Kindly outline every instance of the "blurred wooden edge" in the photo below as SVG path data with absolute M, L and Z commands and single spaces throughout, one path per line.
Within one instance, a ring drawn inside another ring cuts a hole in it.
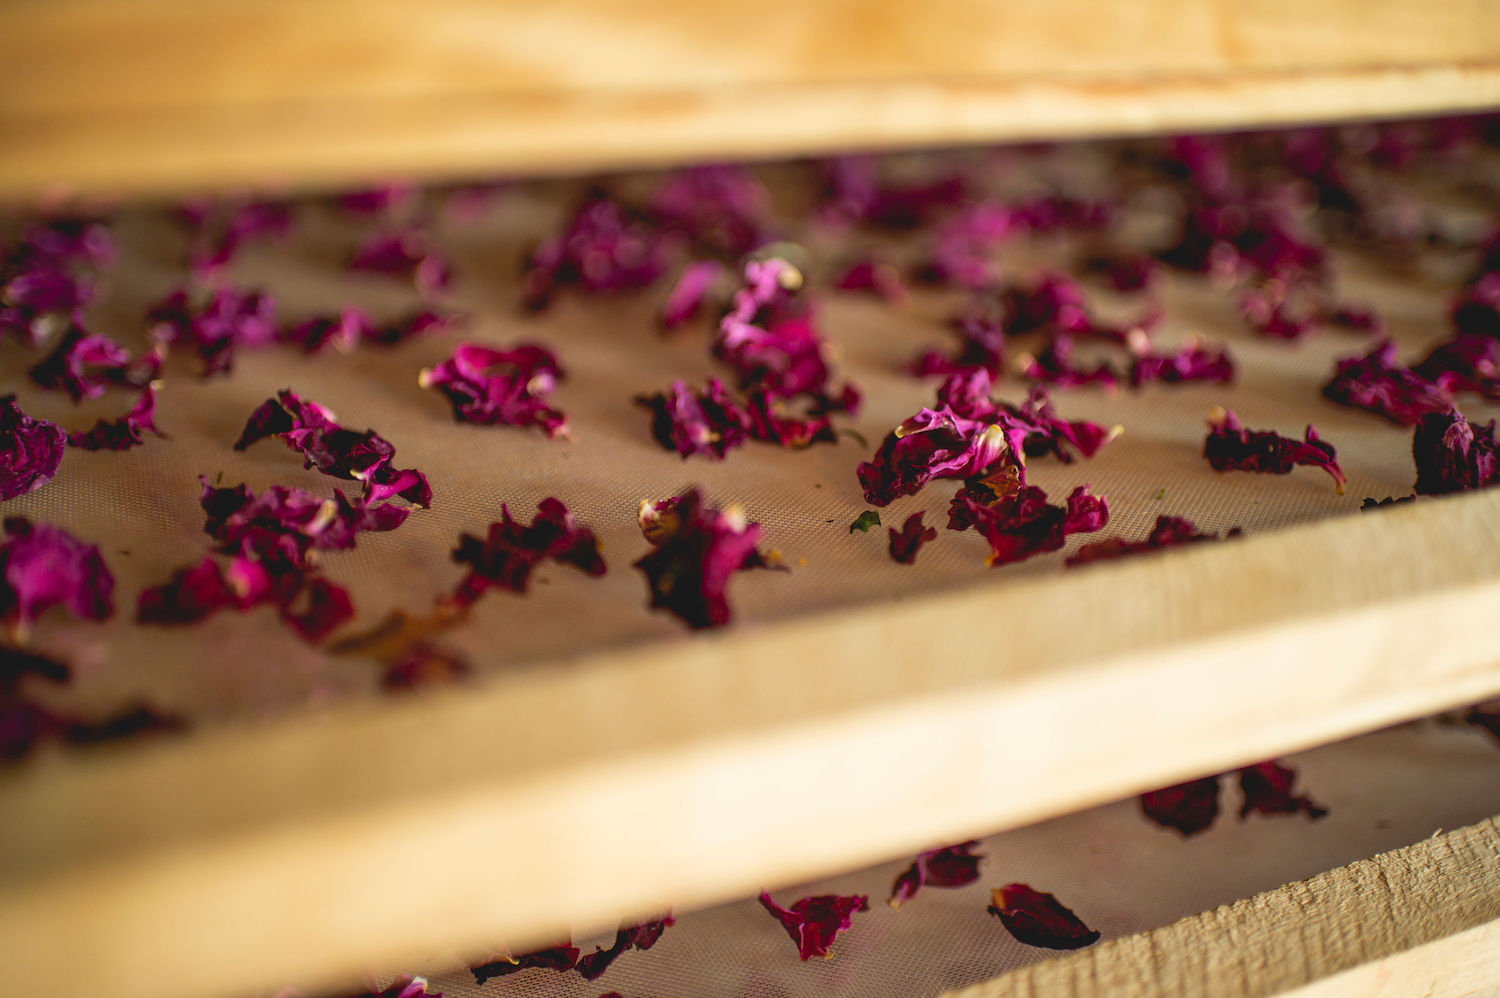
M 399 177 L 451 182 L 532 173 L 562 173 L 736 159 L 758 159 L 1007 141 L 1061 139 L 1300 124 L 1481 110 L 1500 106 L 1500 61 L 1430 67 L 1183 77 L 1011 82 L 879 81 L 867 84 L 799 83 L 635 93 L 597 92 L 403 97 L 212 108 L 181 107 L 0 117 L 0 200 L 63 200 L 74 197 L 161 196 L 250 187 L 290 191 L 327 189 Z
M 1194 916 L 1153 931 L 1096 945 L 1084 951 L 1041 962 L 971 987 L 945 993 L 941 998 L 1014 998 L 1041 995 L 1063 998 L 1376 998 L 1451 998 L 1495 994 L 1500 981 L 1500 820 L 1491 819 Z
M 0 956 L 15 994 L 176 998 L 339 983 L 366 966 L 422 966 L 440 952 L 478 957 L 501 943 L 518 950 L 668 907 L 684 910 L 1025 823 L 1500 694 L 1494 623 L 1500 604 L 1500 489 L 1066 572 L 1023 585 L 995 585 L 617 650 L 496 682 L 245 729 L 211 731 L 147 745 L 36 759 L 0 780 Z

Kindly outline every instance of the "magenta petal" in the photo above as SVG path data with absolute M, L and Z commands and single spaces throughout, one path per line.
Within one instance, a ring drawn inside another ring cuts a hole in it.
M 1160 515 L 1145 540 L 1134 542 L 1128 542 L 1120 538 L 1113 538 L 1081 546 L 1067 561 L 1068 566 L 1118 558 L 1188 544 L 1219 539 L 1217 534 L 1199 533 L 1191 522 L 1184 519 Z M 1239 533 L 1237 528 L 1229 533 L 1231 537 Z
M 14 395 L 0 396 L 0 501 L 12 499 L 42 487 L 54 476 L 60 464 L 67 437 L 59 427 L 45 420 L 29 417 L 18 408 Z
M 537 426 L 551 438 L 567 434 L 566 415 L 548 404 L 550 395 L 565 374 L 552 351 L 538 344 L 521 344 L 509 349 L 498 349 L 475 343 L 461 343 L 455 347 L 450 358 L 420 373 L 419 385 L 439 391 L 449 400 L 456 421 L 482 425 Z
M 165 437 L 154 424 L 156 394 L 153 386 L 147 385 L 133 407 L 120 418 L 113 420 L 99 420 L 89 431 L 69 433 L 68 445 L 85 451 L 113 450 L 118 451 L 127 450 L 144 442 L 143 434 L 148 432 L 159 437 Z
M 1407 368 L 1395 366 L 1396 343 L 1385 339 L 1364 357 L 1341 359 L 1331 380 L 1323 388 L 1324 396 L 1340 404 L 1363 409 L 1380 415 L 1400 426 L 1413 426 L 1429 413 L 1442 413 L 1453 407 L 1453 401 L 1448 392 Z
M 853 913 L 868 911 L 868 897 L 863 895 L 849 896 L 827 895 L 803 898 L 787 909 L 775 903 L 767 892 L 759 894 L 760 904 L 780 922 L 798 948 L 800 959 L 807 960 L 814 956 L 829 957 L 832 944 L 839 933 L 850 928 Z
M 976 881 L 979 876 L 978 868 L 982 857 L 974 853 L 977 843 L 971 841 L 921 853 L 909 868 L 899 875 L 893 885 L 889 903 L 895 909 L 915 895 L 924 886 L 947 888 L 961 887 Z
M 693 261 L 685 267 L 662 305 L 661 324 L 664 329 L 674 329 L 692 320 L 700 311 L 711 289 L 725 275 L 725 267 L 716 261 Z
M 1090 493 L 1087 486 L 1080 486 L 1070 494 L 1065 507 L 1049 505 L 1042 489 L 1013 482 L 975 482 L 958 491 L 950 506 L 948 527 L 952 530 L 974 529 L 987 541 L 992 551 L 987 563 L 992 567 L 1023 560 L 1037 554 L 1058 550 L 1071 533 L 1098 531 L 1108 522 L 1108 505 L 1104 498 Z
M 532 571 L 545 559 L 571 565 L 591 576 L 601 576 L 607 573 L 597 537 L 590 529 L 581 525 L 561 501 L 550 497 L 541 501 L 532 524 L 527 526 L 512 518 L 506 506 L 501 505 L 501 520 L 490 525 L 487 536 L 483 539 L 464 533 L 453 553 L 453 561 L 470 569 L 459 587 L 454 599 L 461 603 L 471 602 L 489 588 L 494 587 L 525 594 Z
M 1209 416 L 1210 431 L 1205 441 L 1203 455 L 1217 472 L 1232 469 L 1277 474 L 1289 474 L 1295 466 L 1302 465 L 1323 468 L 1334 480 L 1339 494 L 1343 493 L 1346 479 L 1337 462 L 1334 447 L 1320 439 L 1312 426 L 1306 428 L 1304 442 L 1284 437 L 1272 431 L 1254 431 L 1243 428 L 1232 411 L 1217 409 Z
M 889 552 L 892 559 L 900 564 L 914 564 L 918 551 L 927 543 L 936 539 L 937 533 L 936 528 L 923 526 L 923 513 L 919 511 L 910 515 L 899 530 L 895 528 L 889 528 Z
M 650 607 L 670 611 L 694 629 L 727 625 L 731 617 L 726 592 L 729 579 L 735 571 L 766 564 L 756 547 L 761 533 L 758 523 L 747 523 L 737 511 L 722 512 L 706 508 L 696 489 L 678 498 L 655 504 L 643 504 L 642 524 L 654 548 L 632 565 L 645 574 L 651 594 Z M 645 514 L 648 507 L 654 512 L 648 529 Z
M 114 581 L 97 547 L 83 543 L 62 529 L 44 524 L 33 524 L 20 516 L 4 520 L 6 539 L 0 546 L 0 618 L 23 630 L 43 612 L 54 605 L 65 606 L 77 619 L 102 620 L 112 615 L 114 609 L 111 597 Z

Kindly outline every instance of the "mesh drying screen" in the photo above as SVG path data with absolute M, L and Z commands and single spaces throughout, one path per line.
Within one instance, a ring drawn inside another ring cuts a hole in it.
M 198 380 L 187 357 L 170 358 L 157 421 L 169 436 L 123 454 L 70 451 L 53 483 L 6 504 L 4 513 L 57 523 L 102 546 L 125 610 L 104 627 L 43 621 L 38 643 L 76 661 L 78 680 L 65 695 L 97 709 L 142 697 L 199 725 L 278 714 L 376 691 L 376 668 L 301 643 L 266 610 L 220 614 L 193 628 L 138 627 L 129 613 L 138 594 L 204 554 L 196 477 L 261 487 L 284 482 L 328 495 L 330 484 L 273 441 L 237 454 L 229 448 L 254 406 L 286 386 L 333 409 L 346 426 L 374 428 L 398 446 L 398 464 L 428 473 L 436 499 L 397 531 L 362 537 L 356 549 L 327 556 L 326 573 L 353 593 L 359 629 L 398 609 L 423 611 L 462 574 L 447 556 L 461 531 L 482 533 L 504 502 L 527 520 L 542 497 L 557 495 L 600 535 L 610 573 L 598 580 L 549 564 L 525 599 L 494 592 L 445 640 L 488 681 L 521 668 L 621 643 L 690 640 L 676 620 L 647 611 L 644 581 L 628 564 L 647 550 L 634 521 L 637 502 L 701 484 L 711 500 L 741 504 L 793 566 L 791 573 L 743 573 L 730 587 L 738 627 L 753 628 L 790 616 L 961 587 L 1001 575 L 1012 584 L 1061 569 L 1061 553 L 990 572 L 977 535 L 944 531 L 911 568 L 887 557 L 884 530 L 850 536 L 848 525 L 864 507 L 853 470 L 887 431 L 931 399 L 932 387 L 897 371 L 916 351 L 946 342 L 945 320 L 963 300 L 954 293 L 919 290 L 904 308 L 814 285 L 821 327 L 836 345 L 839 376 L 859 383 L 868 402 L 852 427 L 866 438 L 794 452 L 752 443 L 718 463 L 666 453 L 648 435 L 649 417 L 631 397 L 721 372 L 707 355 L 707 323 L 664 338 L 653 321 L 661 293 L 593 299 L 567 294 L 541 317 L 519 314 L 516 276 L 527 245 L 558 226 L 580 185 L 551 181 L 512 187 L 475 218 L 435 214 L 434 231 L 457 265 L 452 304 L 469 316 L 462 329 L 396 347 L 308 357 L 288 348 L 242 352 L 232 377 Z M 1236 314 L 1235 296 L 1198 277 L 1168 273 L 1155 294 L 1167 313 L 1158 340 L 1174 346 L 1192 331 L 1229 343 L 1240 366 L 1236 386 L 1153 386 L 1139 392 L 1056 392 L 1060 413 L 1124 426 L 1124 434 L 1093 460 L 1068 465 L 1033 460 L 1029 476 L 1054 496 L 1086 481 L 1111 502 L 1110 535 L 1141 538 L 1160 512 L 1186 516 L 1204 529 L 1257 531 L 1356 510 L 1363 496 L 1405 495 L 1411 487 L 1410 433 L 1323 400 L 1318 393 L 1336 358 L 1365 348 L 1365 338 L 1331 330 L 1294 345 L 1251 337 Z M 534 338 L 555 347 L 569 373 L 554 399 L 571 417 L 573 441 L 549 441 L 537 432 L 454 424 L 440 395 L 417 387 L 417 371 L 442 359 L 459 338 L 501 343 Z M 355 303 L 387 315 L 413 304 L 411 291 L 388 279 L 352 273 L 343 264 L 370 224 L 308 202 L 287 245 L 250 247 L 231 267 L 234 281 L 269 288 L 287 319 Z M 90 325 L 133 346 L 143 342 L 142 310 L 182 280 L 183 236 L 166 211 L 136 208 L 117 216 L 121 258 Z M 1409 353 L 1442 335 L 1445 301 L 1468 259 L 1436 255 L 1397 269 L 1345 254 L 1336 267 L 1341 297 L 1374 306 Z M 1323 474 L 1307 468 L 1285 477 L 1211 472 L 1200 457 L 1207 410 L 1217 403 L 1235 408 L 1249 426 L 1296 434 L 1310 421 L 1337 447 L 1351 484 L 1342 498 Z M 19 392 L 24 409 L 76 429 L 119 407 L 118 396 L 78 410 L 27 382 L 33 355 L 17 343 L 0 344 L 0 392 Z M 1111 150 L 1081 147 L 1032 158 L 1002 182 L 1023 189 L 1061 183 L 1086 193 L 1114 168 Z M 1022 276 L 1041 264 L 1068 266 L 1078 247 L 1063 238 L 1013 240 L 1002 252 L 1006 271 Z M 816 278 L 859 243 L 797 222 L 792 211 L 786 232 L 809 246 Z M 954 484 L 938 483 L 884 511 L 888 525 L 921 508 L 940 525 Z M 1093 304 L 1107 319 L 1139 315 L 1146 305 L 1089 283 Z M 785 208 L 807 189 L 796 166 L 763 170 Z M 880 239 L 896 260 L 912 259 L 920 239 Z M 1145 210 L 1126 222 L 1147 231 L 1158 222 Z M 637 176 L 618 181 L 627 190 L 650 182 Z

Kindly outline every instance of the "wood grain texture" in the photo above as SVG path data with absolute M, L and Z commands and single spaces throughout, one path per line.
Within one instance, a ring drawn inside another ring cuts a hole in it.
M 1020 996 L 1222 998 L 1394 998 L 1419 994 L 1435 998 L 1495 994 L 1500 976 L 1500 821 L 1490 819 L 1136 936 L 1112 941 L 1060 959 L 1043 962 L 972 987 L 947 993 L 943 998 L 1011 998 Z
M 29 196 L 52 189 L 135 193 L 265 181 L 315 186 L 409 173 L 439 178 L 511 170 L 571 170 L 733 156 L 782 156 L 845 149 L 1232 126 L 1483 108 L 1500 104 L 1500 7 L 1477 0 L 1439 0 L 1416 7 L 1396 0 L 1310 4 L 1273 0 L 1244 4 L 1167 0 L 1150 4 L 945 0 L 915 6 L 892 1 L 770 5 L 742 0 L 710 5 L 579 0 L 545 5 L 448 0 L 426 3 L 267 0 L 20 0 L 0 7 L 0 59 L 9 80 L 0 100 L 0 197 Z
M 95 991 L 164 998 L 336 980 L 372 962 L 414 962 L 449 946 L 482 954 L 501 939 L 517 949 L 672 905 L 684 909 L 1045 817 L 1481 698 L 1500 690 L 1491 621 L 1500 602 L 1500 492 L 1457 497 L 1072 573 L 1025 587 L 984 587 L 664 645 L 621 649 L 516 682 L 253 730 L 236 730 L 6 775 L 0 788 L 0 950 L 17 991 L 40 996 Z M 1004 635 L 975 654 L 975 632 Z M 1151 613 L 1121 593 L 1151 593 Z

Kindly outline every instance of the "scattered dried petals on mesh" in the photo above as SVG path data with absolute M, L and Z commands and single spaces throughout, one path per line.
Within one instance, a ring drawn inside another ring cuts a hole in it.
M 1179 350 L 1162 352 L 1150 350 L 1150 339 L 1143 333 L 1127 337 L 1127 344 L 1134 355 L 1128 379 L 1133 388 L 1152 381 L 1172 384 L 1193 382 L 1232 383 L 1235 377 L 1235 363 L 1226 348 L 1213 349 L 1200 344 L 1195 337 Z
M 561 973 L 571 972 L 578 964 L 579 950 L 570 944 L 564 943 L 514 957 L 506 956 L 469 968 L 478 985 L 483 985 L 489 980 L 530 969 L 548 969 Z
M 1006 929 L 1016 940 L 1030 946 L 1061 950 L 1079 949 L 1092 944 L 1100 938 L 1100 933 L 1091 929 L 1073 912 L 1059 902 L 1054 895 L 1037 891 L 1025 884 L 1013 883 L 994 890 L 988 911 L 999 918 Z
M 663 302 L 660 319 L 662 329 L 673 330 L 689 322 L 699 314 L 713 289 L 725 278 L 728 272 L 722 264 L 714 260 L 698 260 L 686 265 Z
M 711 164 L 678 170 L 664 180 L 650 200 L 649 215 L 663 231 L 683 236 L 699 251 L 735 258 L 745 255 L 773 238 L 774 227 L 770 214 L 770 193 L 750 171 L 737 165 Z
M 1015 370 L 1023 378 L 1061 388 L 1097 385 L 1113 390 L 1120 380 L 1108 361 L 1090 367 L 1075 363 L 1073 359 L 1074 338 L 1065 332 L 1051 335 L 1044 347 L 1034 355 L 1024 354 L 1017 357 L 1014 363 Z
M 978 842 L 970 841 L 921 853 L 911 865 L 896 878 L 888 902 L 892 908 L 898 908 L 913 897 L 925 886 L 945 888 L 959 887 L 977 881 L 979 864 L 983 857 L 973 852 Z
M 430 298 L 444 291 L 452 281 L 452 269 L 448 260 L 432 247 L 427 237 L 420 231 L 408 229 L 393 234 L 375 233 L 365 240 L 356 250 L 350 262 L 351 269 L 382 274 L 398 279 L 409 280 L 423 298 Z
M 156 383 L 145 387 L 135 404 L 121 418 L 110 420 L 101 419 L 88 431 L 69 433 L 67 439 L 68 446 L 88 451 L 110 450 L 115 451 L 127 450 L 144 443 L 143 434 L 148 433 L 165 438 L 164 434 L 155 426 Z
M 727 598 L 728 581 L 735 571 L 770 565 L 770 559 L 756 548 L 762 532 L 758 523 L 747 522 L 741 510 L 733 507 L 723 511 L 708 508 L 698 490 L 690 490 L 681 496 L 655 502 L 643 501 L 639 515 L 643 532 L 654 548 L 632 564 L 645 575 L 650 593 L 650 608 L 669 611 L 694 629 L 724 626 L 730 622 L 731 612 Z
M 21 516 L 4 519 L 5 540 L 0 545 L 0 617 L 15 635 L 25 637 L 33 621 L 52 606 L 62 606 L 80 620 L 100 621 L 113 615 L 112 591 L 115 583 L 97 547 L 78 540 L 65 530 L 46 524 L 34 524 Z
M 698 393 L 681 380 L 674 381 L 667 392 L 648 396 L 637 396 L 634 401 L 652 412 L 652 436 L 664 448 L 675 451 L 684 458 L 700 453 L 721 461 L 728 451 L 740 445 L 749 438 L 751 426 L 750 415 L 717 378 L 710 378 L 704 390 Z
M 838 934 L 851 928 L 853 914 L 869 910 L 868 897 L 863 895 L 846 896 L 826 895 L 807 897 L 796 902 L 788 909 L 777 904 L 768 893 L 763 891 L 758 898 L 765 910 L 778 920 L 796 945 L 801 959 L 805 961 L 815 956 L 831 958 L 831 948 Z
M 875 510 L 865 510 L 850 524 L 849 529 L 850 535 L 857 530 L 861 532 L 868 532 L 871 527 L 881 525 L 880 513 Z
M 1048 505 L 1046 493 L 1038 487 L 1022 485 L 1016 478 L 1010 476 L 971 482 L 958 491 L 950 504 L 948 529 L 960 531 L 972 528 L 986 540 L 992 550 L 986 562 L 991 567 L 1017 562 L 1036 555 L 1060 549 L 1071 534 L 1101 530 L 1108 522 L 1108 505 L 1105 499 L 1090 492 L 1087 485 L 1074 489 L 1063 506 Z
M 41 488 L 57 473 L 66 444 L 66 433 L 53 423 L 26 415 L 16 403 L 14 395 L 0 396 L 0 501 L 9 500 Z
M 1239 814 L 1242 819 L 1253 813 L 1265 815 L 1283 815 L 1304 814 L 1312 821 L 1326 816 L 1327 810 L 1307 796 L 1294 794 L 1293 790 L 1297 775 L 1295 770 L 1272 761 L 1266 761 L 1238 770 L 1240 787 L 1244 798 Z
M 865 255 L 846 264 L 831 280 L 831 284 L 839 290 L 867 292 L 889 303 L 898 304 L 908 300 L 909 294 L 897 269 L 889 263 L 874 255 Z
M 106 336 L 85 333 L 76 326 L 70 328 L 53 352 L 31 369 L 30 376 L 35 383 L 47 389 L 65 391 L 75 402 L 100 396 L 110 387 L 140 389 L 150 384 L 160 373 L 165 348 L 159 345 L 139 357 L 133 357 L 127 349 Z
M 747 397 L 745 410 L 750 438 L 759 442 L 775 444 L 790 449 L 803 449 L 815 443 L 837 443 L 837 437 L 830 415 L 817 413 L 820 407 L 815 403 L 810 406 L 812 414 L 800 415 L 784 411 L 793 403 L 784 402 L 764 388 L 751 390 Z
M 314 468 L 332 477 L 363 482 L 365 503 L 373 504 L 395 496 L 426 508 L 431 502 L 431 490 L 425 475 L 415 470 L 394 468 L 395 447 L 373 430 L 355 431 L 338 426 L 330 410 L 285 389 L 253 411 L 233 449 L 239 451 L 264 438 L 278 436 L 293 450 L 303 454 L 306 468 Z
M 525 594 L 532 571 L 545 559 L 571 565 L 591 576 L 603 576 L 607 569 L 601 555 L 599 541 L 590 529 L 581 525 L 561 501 L 550 497 L 542 500 L 531 525 L 527 526 L 512 518 L 506 505 L 501 505 L 501 520 L 491 524 L 485 539 L 464 533 L 453 553 L 453 561 L 470 569 L 451 599 L 459 605 L 470 604 L 491 587 Z
M 87 272 L 105 268 L 114 261 L 114 244 L 106 226 L 94 219 L 56 219 L 44 224 L 31 225 L 11 245 L 0 247 L 0 340 L 10 335 L 32 346 L 42 346 L 56 334 L 79 323 L 82 309 L 94 299 L 95 287 Z
M 1456 408 L 1446 412 L 1429 414 L 1423 417 L 1414 431 L 1412 449 L 1416 469 L 1415 494 L 1435 495 L 1488 487 L 1500 482 L 1500 458 L 1495 439 L 1495 420 L 1483 425 L 1470 422 Z
M 1210 431 L 1205 440 L 1203 455 L 1215 471 L 1240 470 L 1276 474 L 1288 474 L 1297 465 L 1321 468 L 1333 478 L 1338 494 L 1343 495 L 1346 479 L 1337 462 L 1334 447 L 1320 439 L 1312 425 L 1307 426 L 1303 442 L 1281 436 L 1273 431 L 1253 431 L 1242 427 L 1233 411 L 1216 407 L 1209 415 Z
M 598 979 L 616 959 L 631 949 L 648 950 L 654 945 L 667 927 L 675 924 L 675 919 L 669 914 L 661 918 L 618 930 L 613 944 L 607 949 L 596 948 L 595 952 L 579 958 L 576 965 L 577 972 L 586 980 L 591 981 Z
M 889 554 L 896 563 L 909 565 L 913 564 L 920 549 L 927 543 L 936 539 L 937 533 L 936 528 L 923 526 L 923 513 L 919 511 L 910 515 L 900 529 L 888 527 L 889 539 Z
M 1084 545 L 1066 560 L 1069 567 L 1098 561 L 1107 560 L 1206 541 L 1220 540 L 1219 535 L 1212 533 L 1200 533 L 1192 523 L 1185 519 L 1163 515 L 1159 515 L 1152 529 L 1144 540 L 1135 542 L 1126 541 L 1122 538 L 1113 538 Z M 1239 528 L 1233 528 L 1226 537 L 1239 536 Z
M 1394 364 L 1397 348 L 1394 342 L 1387 339 L 1378 344 L 1365 356 L 1340 359 L 1332 379 L 1323 387 L 1323 395 L 1336 403 L 1366 410 L 1382 416 L 1398 426 L 1413 426 L 1429 413 L 1442 413 L 1452 408 L 1453 400 L 1447 391 L 1411 370 Z
M 1142 794 L 1138 801 L 1144 816 L 1161 827 L 1173 829 L 1186 838 L 1200 833 L 1211 827 L 1219 814 L 1220 784 L 1218 776 L 1210 776 Z
M 612 293 L 639 290 L 652 285 L 667 268 L 667 243 L 661 230 L 599 194 L 583 202 L 562 232 L 543 241 L 532 253 L 523 278 L 523 306 L 532 312 L 547 308 L 560 287 L 573 286 L 591 294 Z
M 1381 500 L 1377 500 L 1372 497 L 1368 497 L 1363 500 L 1360 507 L 1361 512 L 1414 502 L 1416 498 L 1416 493 L 1403 497 L 1387 497 Z
M 421 370 L 418 385 L 439 391 L 449 400 L 456 421 L 484 425 L 500 425 L 541 428 L 550 438 L 567 435 L 568 423 L 565 414 L 549 405 L 549 397 L 565 374 L 555 355 L 545 346 L 524 342 L 506 350 L 468 342 L 456 345 L 450 357 L 434 367 Z
M 203 377 L 230 372 L 238 349 L 252 349 L 274 344 L 278 338 L 274 301 L 264 291 L 242 291 L 228 287 L 218 287 L 195 299 L 181 288 L 149 308 L 145 318 L 153 342 L 170 345 L 186 345 L 198 357 Z

